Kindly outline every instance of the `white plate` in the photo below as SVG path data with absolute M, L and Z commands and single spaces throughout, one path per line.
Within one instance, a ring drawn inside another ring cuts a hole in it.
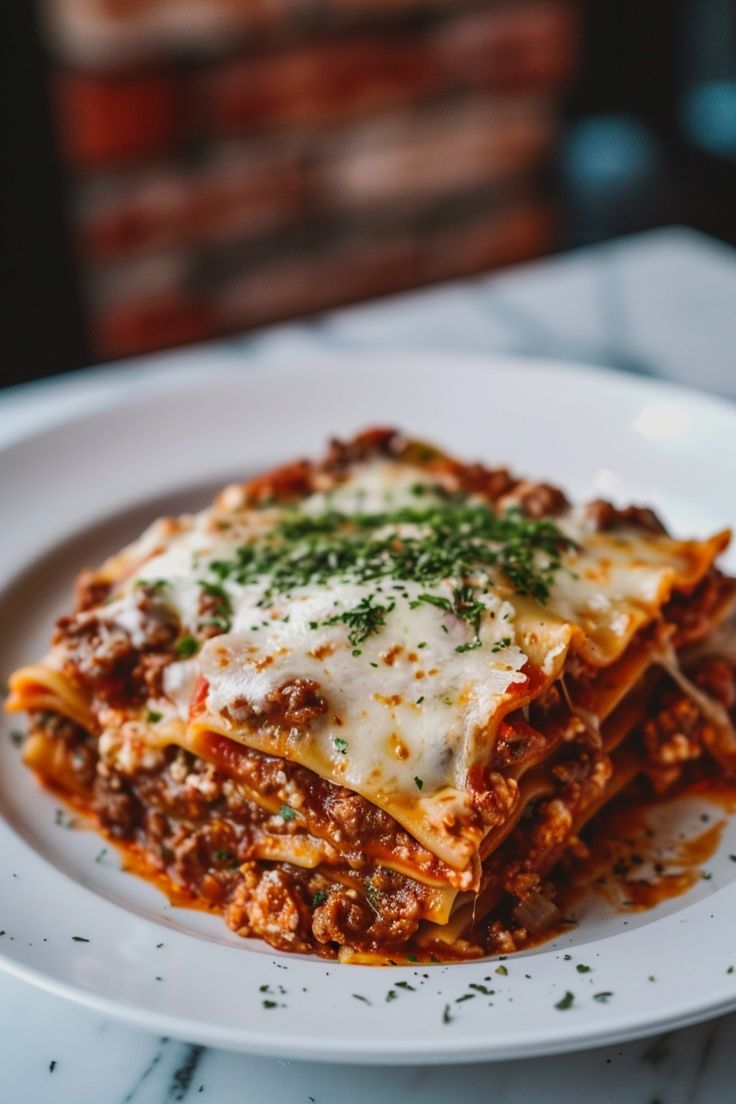
M 406 968 L 349 967 L 285 955 L 230 935 L 219 917 L 169 907 L 156 889 L 118 869 L 117 857 L 92 832 L 68 830 L 54 798 L 38 789 L 10 739 L 2 737 L 0 745 L 0 949 L 3 967 L 33 983 L 150 1031 L 260 1054 L 335 1061 L 443 1062 L 531 1055 L 590 1046 L 680 1026 L 736 1007 L 736 904 L 736 831 L 729 825 L 707 882 L 650 912 L 625 915 L 597 907 L 564 937 L 507 962 L 508 976 L 500 976 L 491 962 Z M 330 434 L 346 435 L 369 424 L 395 424 L 436 441 L 464 457 L 511 463 L 516 470 L 559 481 L 577 495 L 600 494 L 659 506 L 676 531 L 702 533 L 736 520 L 732 487 L 736 410 L 724 403 L 674 387 L 552 363 L 398 355 L 344 356 L 338 362 L 235 372 L 203 362 L 201 377 L 59 425 L 0 451 L 0 516 L 4 519 L 0 558 L 0 672 L 43 653 L 54 616 L 67 607 L 75 570 L 116 549 L 162 509 L 176 510 L 204 502 L 211 487 L 300 454 L 317 453 Z M 554 1007 L 569 989 L 576 997 L 568 1011 Z M 496 991 L 491 998 L 469 987 L 472 982 Z M 607 1004 L 592 999 L 601 990 L 614 993 Z

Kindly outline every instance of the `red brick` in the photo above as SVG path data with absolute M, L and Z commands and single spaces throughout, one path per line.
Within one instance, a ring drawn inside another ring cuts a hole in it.
M 201 129 L 230 133 L 266 126 L 312 126 L 413 103 L 438 87 L 444 80 L 433 57 L 413 40 L 379 36 L 362 36 L 309 44 L 259 57 L 235 62 L 203 73 L 195 93 L 197 121 Z
M 419 114 L 396 115 L 353 130 L 344 144 L 319 170 L 320 186 L 326 208 L 382 208 L 399 203 L 415 209 L 444 196 L 466 192 L 537 167 L 549 151 L 556 133 L 556 123 L 547 99 L 531 96 L 503 97 L 491 101 L 476 98 L 450 106 L 441 105 Z
M 509 6 L 483 8 L 442 25 L 435 34 L 435 49 L 449 78 L 463 85 L 493 88 L 537 87 L 558 88 L 569 80 L 575 63 L 577 48 L 577 8 L 572 0 L 530 0 Z
M 421 282 L 438 281 L 489 270 L 529 259 L 551 250 L 555 244 L 558 228 L 555 214 L 548 203 L 532 198 L 498 209 L 493 209 L 473 219 L 460 220 L 435 231 L 423 240 L 420 273 Z
M 255 266 L 218 297 L 218 316 L 224 329 L 248 327 L 285 318 L 307 314 L 341 304 L 392 292 L 411 286 L 419 277 L 417 245 L 410 237 L 396 235 L 376 240 L 357 238 L 323 252 L 315 252 Z
M 554 243 L 555 221 L 548 205 L 531 198 L 496 205 L 472 216 L 457 217 L 424 234 L 353 235 L 320 251 L 284 254 L 281 258 L 251 265 L 245 273 L 229 285 L 195 293 L 188 285 L 187 266 L 162 259 L 144 271 L 135 268 L 113 271 L 92 315 L 96 354 L 107 359 L 217 336 L 221 333 L 256 326 L 402 290 L 430 282 L 461 276 L 520 261 L 549 250 Z
M 180 51 L 209 54 L 219 47 L 231 48 L 233 35 L 258 35 L 286 28 L 294 15 L 294 0 L 46 0 L 48 11 L 45 28 L 52 52 L 68 61 L 96 66 L 114 66 L 127 63 L 137 64 L 152 57 L 164 57 Z
M 524 260 L 548 250 L 554 242 L 555 221 L 548 206 L 532 199 L 480 213 L 474 218 L 454 219 L 430 232 L 417 235 L 385 233 L 368 239 L 355 236 L 340 247 L 259 265 L 218 294 L 218 318 L 224 329 L 246 328 L 399 291 L 427 283 L 473 273 Z
M 174 289 L 169 292 L 163 292 L 99 308 L 92 318 L 92 337 L 95 355 L 101 359 L 112 359 L 192 342 L 214 336 L 217 332 L 217 324 L 210 306 L 202 297 Z
M 67 72 L 61 75 L 57 83 L 56 103 L 63 154 L 72 165 L 85 169 L 90 167 L 164 155 L 174 147 L 177 138 L 180 86 L 176 77 L 163 70 L 106 77 Z
M 323 29 L 383 25 L 405 19 L 407 15 L 439 15 L 472 6 L 474 0 L 306 0 L 212 0 L 46 0 L 49 15 L 45 22 L 52 51 L 70 61 L 100 66 L 134 62 L 183 50 L 190 55 L 207 54 L 221 46 L 232 47 L 233 38 L 249 43 L 292 36 L 306 12 L 311 23 Z
M 342 17 L 351 16 L 365 22 L 372 18 L 398 14 L 402 16 L 409 14 L 424 15 L 455 11 L 464 6 L 464 0 L 317 0 L 316 8 L 323 13 L 338 15 Z
M 297 223 L 305 214 L 305 178 L 300 166 L 293 160 L 258 161 L 251 155 L 238 157 L 194 171 L 183 168 L 152 169 L 117 181 L 112 195 L 98 200 L 93 197 L 78 210 L 77 229 L 82 255 L 95 259 L 131 256 L 173 246 L 195 249 L 261 236 Z

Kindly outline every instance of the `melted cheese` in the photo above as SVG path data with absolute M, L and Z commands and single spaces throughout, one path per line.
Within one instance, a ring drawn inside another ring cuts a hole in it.
M 367 638 L 357 649 L 348 642 L 344 624 L 322 625 L 337 608 L 351 608 L 369 588 L 339 583 L 332 586 L 299 588 L 274 604 L 274 619 L 263 618 L 253 593 L 239 605 L 232 632 L 210 640 L 200 652 L 200 668 L 210 687 L 206 702 L 207 712 L 196 721 L 273 754 L 283 755 L 385 807 L 424 844 L 453 865 L 465 865 L 478 841 L 475 831 L 444 854 L 441 842 L 452 818 L 460 825 L 471 812 L 464 790 L 467 770 L 479 756 L 478 741 L 485 742 L 485 757 L 492 747 L 493 729 L 485 730 L 529 682 L 522 669 L 528 657 L 516 644 L 500 644 L 514 636 L 513 612 L 508 603 L 496 598 L 484 616 L 480 631 L 481 647 L 458 653 L 456 648 L 469 640 L 468 625 L 424 602 L 413 610 L 405 599 L 397 603 L 381 632 Z M 283 729 L 259 731 L 247 717 L 268 719 L 269 695 L 300 678 L 316 683 L 328 709 L 295 738 Z M 406 584 L 410 601 L 425 589 L 417 584 Z M 289 611 L 286 624 L 281 611 Z M 246 703 L 239 716 L 238 703 Z
M 458 578 L 430 584 L 392 579 L 363 582 L 347 573 L 293 587 L 288 593 L 270 593 L 268 575 L 240 584 L 233 573 L 220 580 L 230 607 L 229 630 L 206 641 L 194 657 L 170 664 L 164 675 L 164 699 L 147 703 L 163 716 L 154 740 L 181 740 L 182 725 L 219 732 L 252 747 L 304 765 L 330 781 L 353 790 L 383 808 L 438 857 L 459 871 L 470 864 L 488 828 L 479 817 L 467 778 L 472 767 L 489 762 L 499 722 L 506 713 L 529 702 L 560 676 L 571 648 L 593 665 L 608 666 L 621 656 L 640 627 L 654 618 L 674 587 L 693 587 L 728 540 L 723 533 L 706 542 L 680 542 L 634 530 L 595 534 L 574 510 L 559 525 L 576 545 L 565 553 L 545 604 L 517 594 L 497 568 L 484 569 L 476 580 L 484 604 L 477 629 L 445 608 L 419 599 L 422 593 L 450 603 Z M 104 622 L 125 630 L 136 644 L 145 638 L 138 605 L 140 583 L 162 584 L 163 600 L 180 619 L 182 630 L 196 635 L 201 629 L 202 579 L 214 580 L 211 562 L 232 559 L 238 547 L 268 534 L 282 515 L 283 508 L 247 509 L 235 490 L 222 493 L 214 510 L 155 525 L 102 570 L 119 581 L 111 602 L 93 612 Z M 299 503 L 299 512 L 315 519 L 326 512 L 377 513 L 419 502 L 442 501 L 435 489 L 438 477 L 410 464 L 379 459 L 352 467 L 343 480 L 326 484 Z M 280 693 L 306 679 L 325 707 L 302 724 L 285 725 L 277 708 Z M 350 639 L 350 625 L 339 618 L 367 599 L 384 608 L 382 623 L 362 640 Z M 397 537 L 421 536 L 421 524 L 394 524 Z M 191 714 L 190 705 L 202 678 L 208 683 L 206 697 Z M 518 798 L 511 780 L 506 795 L 510 815 Z

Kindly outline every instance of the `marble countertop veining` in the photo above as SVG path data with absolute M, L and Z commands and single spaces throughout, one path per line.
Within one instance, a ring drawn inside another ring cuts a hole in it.
M 322 1065 L 251 1057 L 160 1038 L 110 1022 L 95 1014 L 33 989 L 15 978 L 3 978 L 0 984 L 0 1100 L 7 1104 L 173 1104 L 179 1102 L 210 1104 L 347 1104 L 449 1104 L 457 1099 L 459 1083 L 464 1098 L 496 1104 L 561 1104 L 594 1100 L 599 1104 L 725 1104 L 736 1097 L 733 1081 L 733 1041 L 736 1036 L 736 1014 L 662 1036 L 576 1054 L 508 1062 L 438 1067 L 373 1067 Z
M 8 1104 L 169 1104 L 176 1101 L 212 1101 L 218 1104 L 334 1104 L 402 1101 L 406 1104 L 442 1104 L 457 1099 L 460 1080 L 464 1098 L 498 1104 L 558 1104 L 595 1099 L 600 1104 L 725 1104 L 736 1099 L 732 1057 L 736 1039 L 736 1014 L 654 1038 L 571 1055 L 464 1067 L 394 1068 L 321 1065 L 251 1057 L 161 1038 L 115 1023 L 5 975 L 0 975 L 0 1103 Z M 395 297 L 205 346 L 208 357 L 248 367 L 330 351 L 394 348 L 481 352 L 506 351 L 607 365 L 625 372 L 672 379 L 736 399 L 736 252 L 688 230 L 672 227 L 494 274 Z M 127 393 L 133 387 L 154 389 L 173 376 L 196 375 L 201 349 L 194 348 L 77 373 L 0 393 L 0 442 Z

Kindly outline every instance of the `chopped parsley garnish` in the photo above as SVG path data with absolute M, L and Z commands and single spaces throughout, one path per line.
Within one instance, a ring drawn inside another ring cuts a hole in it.
M 415 775 L 414 780 L 414 781 L 416 785 L 419 790 L 422 790 L 424 783 L 423 779 Z
M 146 714 L 146 722 L 149 724 L 155 724 L 159 722 L 163 719 L 163 714 L 157 711 L 149 709 Z
M 591 967 L 580 963 L 575 966 L 577 971 L 577 972 L 582 974 L 587 973 L 591 971 Z
M 371 877 L 365 879 L 364 884 L 364 890 L 366 898 L 374 905 L 378 901 L 379 895 L 378 891 L 373 883 Z
M 452 1022 L 454 1018 L 451 1014 L 450 1005 L 446 1004 L 444 1008 L 443 1013 L 442 1020 L 443 1024 L 448 1024 Z
M 508 969 L 502 964 L 495 968 L 495 973 L 502 976 L 508 976 Z
M 414 986 L 407 982 L 402 980 L 402 981 L 395 982 L 395 986 L 404 990 L 413 992 L 416 991 Z
M 234 853 L 228 850 L 216 850 L 214 853 L 214 858 L 219 861 L 225 863 L 233 869 L 239 865 L 238 860 Z
M 451 600 L 445 597 L 426 593 L 419 595 L 418 600 L 434 605 L 469 623 L 474 630 L 475 636 L 473 640 L 457 647 L 455 651 L 464 652 L 481 646 L 479 634 L 481 616 L 486 607 L 483 603 L 477 600 L 475 589 L 469 585 L 465 584 L 454 588 Z
M 228 632 L 231 626 L 230 621 L 223 617 L 214 617 L 198 622 L 198 628 L 201 629 L 209 626 L 213 626 L 223 633 Z
M 67 829 L 71 829 L 75 828 L 77 823 L 74 817 L 61 808 L 57 808 L 55 811 L 55 816 L 54 821 L 55 825 Z
M 108 852 L 108 848 L 102 848 L 98 853 L 95 858 L 95 863 L 99 863 L 103 862 L 103 861 L 106 856 Z
M 462 497 L 411 505 L 379 513 L 347 514 L 333 510 L 317 516 L 295 511 L 281 519 L 262 539 L 240 546 L 231 560 L 213 561 L 208 567 L 221 581 L 229 577 L 241 585 L 268 577 L 268 595 L 332 578 L 347 578 L 362 583 L 387 579 L 433 584 L 449 578 L 460 580 L 496 566 L 518 593 L 545 601 L 556 571 L 562 566 L 561 552 L 572 545 L 550 518 L 530 519 L 518 507 L 497 515 L 487 503 L 470 502 Z M 463 583 L 453 596 L 452 612 L 466 620 L 474 628 L 483 608 L 473 587 Z M 356 634 L 357 643 L 381 626 L 377 613 L 364 610 L 358 612 L 356 623 L 344 620 Z M 398 532 L 399 526 L 416 526 L 421 533 Z
M 213 599 L 212 604 L 214 616 L 201 625 L 212 625 L 223 632 L 228 632 L 231 626 L 232 604 L 230 597 L 222 584 L 200 579 L 199 584 L 206 595 Z
M 353 657 L 361 657 L 363 641 L 380 632 L 401 596 L 413 608 L 425 602 L 466 623 L 473 636 L 455 647 L 460 654 L 482 647 L 480 628 L 487 606 L 483 597 L 500 577 L 518 593 L 545 601 L 565 550 L 575 546 L 550 518 L 528 519 L 519 506 L 498 514 L 489 503 L 469 500 L 463 493 L 450 493 L 440 487 L 430 495 L 423 492 L 405 506 L 387 506 L 383 511 L 347 513 L 331 508 L 317 515 L 294 508 L 280 516 L 265 533 L 236 548 L 231 558 L 210 561 L 199 584 L 210 601 L 198 630 L 210 627 L 225 632 L 231 628 L 232 602 L 225 583 L 263 586 L 259 607 L 269 608 L 276 594 L 289 595 L 293 588 L 336 581 L 364 585 L 367 593 L 350 609 L 339 609 L 324 621 L 310 620 L 309 628 L 344 624 Z M 184 659 L 195 654 L 201 643 L 187 632 L 175 644 L 175 653 Z M 398 592 L 395 599 L 381 599 L 383 584 Z M 509 636 L 491 647 L 496 653 L 512 642 Z M 417 597 L 411 596 L 405 585 L 410 582 L 422 591 Z M 446 594 L 432 593 L 433 587 L 452 587 Z M 424 650 L 428 642 L 422 641 L 415 646 Z
M 370 1006 L 372 1002 L 366 997 L 360 994 L 354 993 L 352 995 L 355 999 L 360 1001 Z
M 612 991 L 603 991 L 593 995 L 593 999 L 601 1003 L 607 1003 L 610 998 L 614 995 Z
M 213 583 L 206 580 L 200 580 L 199 585 L 207 594 L 217 599 L 220 604 L 230 612 L 231 606 L 230 597 L 222 585 L 218 583 Z
M 320 906 L 326 902 L 328 896 L 327 891 L 323 889 L 319 889 L 314 894 L 312 898 L 312 906 L 315 908 Z
M 424 696 L 422 695 L 416 700 L 416 704 L 419 705 L 425 700 Z
M 294 820 L 297 816 L 297 812 L 290 806 L 286 804 L 282 804 L 277 814 L 285 821 L 288 822 Z
M 348 749 L 348 742 L 342 738 L 336 737 L 333 742 L 336 750 L 342 754 L 346 753 Z
M 493 645 L 491 650 L 493 653 L 497 653 L 504 649 L 509 647 L 512 643 L 511 638 L 507 636 L 503 638 L 497 642 Z
M 375 633 L 385 625 L 385 616 L 394 609 L 395 605 L 393 601 L 387 606 L 373 605 L 373 596 L 369 594 L 360 601 L 356 607 L 331 617 L 324 622 L 325 625 L 334 625 L 338 623 L 345 623 L 349 628 L 348 641 L 355 648 L 369 636 Z M 360 654 L 360 651 L 353 651 L 353 655 Z
M 570 991 L 566 991 L 565 995 L 556 1003 L 554 1007 L 559 1010 L 567 1010 L 571 1008 L 574 1002 L 574 994 Z
M 263 999 L 262 1004 L 263 1008 L 268 1009 L 272 1009 L 277 1007 L 277 1002 L 271 999 Z
M 469 988 L 474 990 L 477 992 L 487 996 L 494 995 L 495 991 L 482 984 L 478 983 L 469 983 Z
M 83 943 L 88 943 L 91 941 L 87 938 L 78 936 L 72 936 L 72 941 Z

